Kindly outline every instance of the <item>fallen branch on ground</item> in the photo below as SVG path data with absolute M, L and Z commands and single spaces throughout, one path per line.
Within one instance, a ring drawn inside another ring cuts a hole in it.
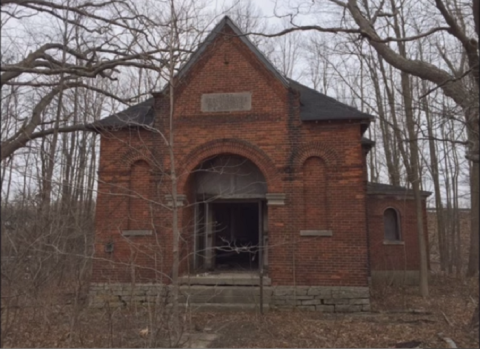
M 453 327 L 453 324 L 452 323 L 448 318 L 444 312 L 441 312 L 445 320 L 449 326 Z
M 441 339 L 446 342 L 449 348 L 458 348 L 456 344 L 452 339 L 448 337 L 444 337 L 443 334 L 444 333 L 438 333 L 437 336 Z

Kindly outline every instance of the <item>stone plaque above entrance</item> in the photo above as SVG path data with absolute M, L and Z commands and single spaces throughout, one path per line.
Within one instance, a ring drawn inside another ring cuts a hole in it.
M 201 112 L 221 112 L 242 111 L 246 111 L 251 110 L 251 92 L 242 92 L 240 93 L 222 93 L 202 94 L 201 101 Z

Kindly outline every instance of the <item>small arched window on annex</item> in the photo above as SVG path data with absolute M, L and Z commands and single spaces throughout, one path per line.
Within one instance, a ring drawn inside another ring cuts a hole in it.
M 152 235 L 152 219 L 150 200 L 151 193 L 150 166 L 146 160 L 137 160 L 130 165 L 130 173 L 128 187 L 128 203 L 127 207 L 128 213 L 128 228 L 121 233 L 125 236 L 142 235 Z
M 385 210 L 383 214 L 384 228 L 384 241 L 388 243 L 389 242 L 400 242 L 402 238 L 401 234 L 400 217 L 400 213 L 395 209 L 390 207 Z

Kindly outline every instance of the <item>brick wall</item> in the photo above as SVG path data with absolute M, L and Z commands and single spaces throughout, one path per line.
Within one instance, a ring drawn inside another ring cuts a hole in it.
M 206 158 L 220 154 L 235 154 L 249 159 L 260 169 L 267 181 L 268 193 L 286 193 L 286 206 L 270 206 L 268 210 L 269 256 L 269 274 L 273 285 L 367 286 L 367 267 L 366 200 L 360 124 L 355 122 L 301 122 L 299 114 L 299 97 L 297 92 L 286 88 L 240 40 L 233 36 L 220 36 L 208 48 L 182 81 L 176 81 L 174 122 L 176 171 L 178 175 L 178 193 L 187 197 L 179 219 L 183 236 L 182 253 L 182 272 L 188 272 L 192 246 L 193 218 L 192 171 Z M 171 213 L 165 205 L 165 195 L 170 193 L 169 174 L 171 166 L 163 139 L 156 134 L 142 130 L 107 132 L 102 136 L 99 191 L 96 220 L 96 259 L 94 263 L 94 276 L 96 283 L 116 279 L 120 282 L 168 279 L 171 269 L 172 251 Z M 141 188 L 151 187 L 152 220 L 155 230 L 154 235 L 125 237 L 121 235 L 131 213 L 144 215 L 144 207 L 137 212 L 128 212 L 128 198 L 121 195 L 128 190 L 132 163 L 139 160 L 147 161 L 150 171 L 142 171 Z M 203 113 L 199 108 L 202 93 L 217 93 L 223 92 L 252 92 L 252 108 L 249 112 Z M 156 116 L 155 126 L 168 137 L 169 96 L 156 94 Z M 330 229 L 333 236 L 300 236 L 300 232 L 308 223 L 308 229 Z M 312 179 L 310 165 L 323 168 L 320 178 Z M 104 251 L 104 244 L 114 241 L 114 250 L 111 254 Z M 320 195 L 303 196 L 309 187 Z M 324 181 L 329 185 L 315 186 L 317 180 Z
M 388 270 L 419 270 L 420 262 L 418 244 L 417 223 L 415 201 L 411 198 L 407 198 L 393 195 L 389 196 L 385 195 L 369 195 L 368 200 L 368 218 L 369 232 L 371 263 L 371 270 L 385 271 Z M 400 229 L 400 244 L 389 243 L 384 240 L 384 222 L 383 213 L 388 208 L 394 208 L 398 213 Z M 424 231 L 428 242 L 427 226 L 427 222 L 425 218 L 424 223 Z M 424 202 L 424 217 L 426 217 L 425 200 Z
M 327 188 L 326 171 L 324 161 L 318 157 L 310 157 L 303 163 L 303 195 L 305 211 L 304 213 L 305 221 L 303 229 L 329 229 L 329 217 L 327 195 Z

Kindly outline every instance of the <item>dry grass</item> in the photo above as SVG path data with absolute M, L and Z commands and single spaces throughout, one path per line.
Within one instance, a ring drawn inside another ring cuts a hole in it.
M 363 347 L 391 347 L 400 342 L 419 341 L 424 348 L 447 348 L 446 343 L 436 335 L 442 331 L 444 336 L 452 338 L 459 347 L 471 348 L 478 347 L 478 332 L 470 329 L 469 324 L 478 296 L 478 282 L 474 281 L 463 283 L 453 279 L 442 278 L 433 280 L 430 299 L 425 300 L 417 295 L 417 289 L 413 287 L 403 289 L 383 287 L 375 289 L 373 296 L 373 312 L 369 315 L 331 315 L 301 312 L 281 313 L 270 313 L 263 317 L 245 314 L 225 315 L 211 314 L 207 321 L 208 327 L 215 328 L 223 325 L 219 332 L 221 336 L 211 345 L 218 347 L 324 347 L 334 348 Z M 408 309 L 414 309 L 418 313 L 409 313 Z
M 447 344 L 436 336 L 440 332 L 455 341 L 458 347 L 478 347 L 478 332 L 469 328 L 469 323 L 478 298 L 478 283 L 475 279 L 467 282 L 435 276 L 431 283 L 431 296 L 426 300 L 419 297 L 416 287 L 399 288 L 379 287 L 372 290 L 373 313 L 366 315 L 343 315 L 302 312 L 269 312 L 263 316 L 252 312 L 220 313 L 203 312 L 191 314 L 185 320 L 186 331 L 215 333 L 217 337 L 210 347 L 390 347 L 396 343 L 410 341 L 421 341 L 423 348 L 447 348 Z M 59 305 L 59 297 L 52 297 L 58 304 L 47 302 L 28 308 L 11 308 L 7 317 L 6 308 L 2 307 L 2 347 L 147 347 L 151 342 L 139 332 L 149 326 L 149 310 L 144 308 L 116 309 L 91 309 L 81 306 L 77 310 L 71 305 Z M 162 329 L 161 335 L 167 333 L 168 320 L 157 323 Z M 408 309 L 421 310 L 420 314 L 409 313 Z M 78 317 L 73 325 L 72 318 Z

